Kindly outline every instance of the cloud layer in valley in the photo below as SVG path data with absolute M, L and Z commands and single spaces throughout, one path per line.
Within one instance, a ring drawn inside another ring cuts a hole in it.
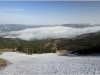
M 100 26 L 89 27 L 83 28 L 76 28 L 66 27 L 60 26 L 56 26 L 54 27 L 47 27 L 33 28 L 28 28 L 23 30 L 15 31 L 8 32 L 4 33 L 0 33 L 1 37 L 2 35 L 6 38 L 19 38 L 25 40 L 36 40 L 34 39 L 40 40 L 50 38 L 72 38 L 78 35 L 85 34 L 83 33 L 88 33 L 95 32 L 100 30 Z

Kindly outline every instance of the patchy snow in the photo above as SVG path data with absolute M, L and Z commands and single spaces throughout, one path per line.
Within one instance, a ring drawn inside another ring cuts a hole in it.
M 100 75 L 100 56 L 76 56 L 72 57 L 68 56 L 59 56 L 56 54 L 51 53 L 45 54 L 38 54 L 28 55 L 12 52 L 6 52 L 1 55 L 0 54 L 0 58 L 5 58 L 3 59 L 10 61 L 6 63 L 8 63 L 8 66 L 7 66 L 2 69 L 0 69 L 0 75 Z

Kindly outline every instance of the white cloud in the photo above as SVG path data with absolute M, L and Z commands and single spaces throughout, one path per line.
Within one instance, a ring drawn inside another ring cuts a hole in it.
M 96 27 L 92 27 L 82 28 L 75 28 L 67 27 L 57 26 L 55 27 L 48 27 L 34 28 L 26 29 L 18 31 L 12 31 L 7 33 L 3 33 L 0 35 L 5 35 L 5 38 L 19 38 L 25 40 L 32 40 L 37 39 L 42 40 L 40 39 L 54 38 L 71 38 L 76 36 L 77 35 L 82 35 L 80 34 L 95 32 L 100 30 L 100 26 Z

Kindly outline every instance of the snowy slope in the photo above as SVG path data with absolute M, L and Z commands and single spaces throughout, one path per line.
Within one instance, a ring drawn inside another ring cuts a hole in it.
M 82 57 L 77 56 L 73 57 L 65 56 L 59 56 L 56 54 L 39 54 L 29 55 L 21 54 L 13 52 L 6 52 L 1 55 L 0 54 L 0 58 L 5 58 L 3 59 L 10 61 L 6 63 L 8 63 L 8 66 L 3 68 L 0 68 L 0 75 L 100 75 L 100 56 L 80 56 Z

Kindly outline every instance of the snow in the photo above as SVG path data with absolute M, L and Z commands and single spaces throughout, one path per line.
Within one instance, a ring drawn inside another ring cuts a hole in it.
M 7 60 L 7 64 L 9 64 L 5 67 L 1 67 L 0 70 L 0 75 L 100 75 L 100 56 L 72 56 L 74 57 L 66 56 L 60 56 L 56 54 L 51 53 L 45 54 L 36 54 L 30 55 L 22 54 L 14 52 L 4 52 L 1 56 L 0 54 L 0 58 L 2 58 L 6 60 Z

